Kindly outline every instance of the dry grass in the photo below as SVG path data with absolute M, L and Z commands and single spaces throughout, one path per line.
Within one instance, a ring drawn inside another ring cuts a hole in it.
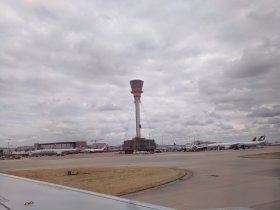
M 41 169 L 31 170 L 11 171 L 7 173 L 14 175 L 57 184 L 88 190 L 107 194 L 112 195 L 121 195 L 157 186 L 177 179 L 185 174 L 185 170 L 167 168 L 159 167 L 112 167 L 108 168 L 73 168 L 51 169 Z M 67 176 L 67 170 L 78 170 L 78 175 Z
M 246 158 L 256 158 L 271 159 L 280 159 L 280 152 L 274 152 L 270 153 L 265 153 L 253 154 L 241 156 L 241 157 Z

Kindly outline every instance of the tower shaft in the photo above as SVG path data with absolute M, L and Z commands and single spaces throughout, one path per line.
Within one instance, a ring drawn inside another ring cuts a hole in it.
M 134 100 L 135 105 L 135 109 L 136 125 L 136 136 L 137 138 L 141 138 L 141 131 L 140 116 L 140 97 L 135 97 Z
M 131 93 L 133 94 L 134 98 L 135 107 L 136 125 L 136 138 L 141 138 L 141 132 L 140 115 L 140 106 L 141 100 L 140 102 L 141 94 L 143 93 L 142 89 L 143 87 L 143 83 L 145 83 L 141 80 L 132 80 L 130 81 L 131 89 Z

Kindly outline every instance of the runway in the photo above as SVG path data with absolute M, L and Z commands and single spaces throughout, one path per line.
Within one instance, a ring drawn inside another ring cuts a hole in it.
M 174 153 L 162 153 L 150 155 L 123 155 L 108 153 L 75 156 L 55 157 L 38 158 L 18 160 L 4 160 L 0 161 L 0 171 L 41 168 L 81 167 L 97 167 L 134 165 L 141 166 L 154 166 L 175 167 L 185 169 L 192 171 L 192 177 L 183 179 L 160 187 L 124 196 L 125 197 L 131 199 L 169 207 L 179 209 L 190 209 L 219 208 L 233 206 L 251 207 L 257 210 L 280 209 L 280 159 L 261 159 L 241 158 L 238 156 L 249 154 L 280 151 L 280 147 L 266 147 L 262 149 L 215 151 L 209 151 L 193 153 L 186 153 L 182 152 Z

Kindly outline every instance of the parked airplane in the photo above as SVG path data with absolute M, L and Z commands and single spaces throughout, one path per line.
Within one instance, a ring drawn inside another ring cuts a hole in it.
M 177 145 L 174 141 L 173 145 L 157 145 L 157 150 L 164 151 L 172 152 L 179 151 L 183 151 L 185 147 L 185 145 Z
M 49 155 L 53 155 L 62 156 L 62 155 L 78 153 L 80 152 L 80 149 L 75 148 L 71 148 L 69 149 L 44 149 L 32 151 L 29 152 L 30 157 L 31 156 L 38 156 Z
M 0 173 L 0 184 L 1 188 L 6 190 L 1 190 L 0 209 L 26 210 L 27 209 L 47 210 L 52 209 L 71 210 L 84 209 L 82 210 L 103 209 L 112 209 L 119 210 L 126 209 L 149 210 L 171 210 L 170 208 L 149 204 L 108 195 L 78 189 L 45 182 L 28 179 L 26 178 L 18 177 Z
M 97 148 L 99 149 L 91 148 L 85 149 L 80 152 L 84 153 L 92 153 L 105 152 L 107 148 L 105 147 L 101 148 Z
M 12 151 L 12 155 L 17 156 L 29 156 L 29 152 L 23 151 Z
M 255 147 L 260 145 L 264 145 L 265 143 L 265 136 L 262 136 L 257 140 L 249 142 L 240 142 L 239 146 L 238 144 L 239 148 L 245 149 L 246 148 L 248 148 Z
M 232 142 L 228 143 L 217 143 L 209 144 L 207 145 L 207 149 L 213 150 L 220 149 L 237 149 L 239 144 L 238 142 Z
M 251 140 L 253 141 L 247 142 L 235 142 L 221 143 L 217 143 L 209 144 L 207 145 L 207 149 L 237 149 L 241 148 L 245 149 L 246 148 L 255 147 L 259 145 L 261 145 L 265 143 L 265 136 L 261 136 L 257 141 L 257 138 L 255 137 Z
M 205 144 L 193 144 L 191 145 L 186 145 L 184 149 L 185 152 L 193 152 L 202 151 L 207 149 L 207 145 Z

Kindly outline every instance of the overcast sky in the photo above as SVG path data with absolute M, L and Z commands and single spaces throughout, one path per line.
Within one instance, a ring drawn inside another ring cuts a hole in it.
M 153 138 L 159 143 L 171 144 L 174 140 L 178 145 L 194 139 L 217 141 L 226 141 L 250 140 L 255 136 L 266 135 L 269 141 L 280 140 L 280 0 L 233 0 L 185 1 L 153 0 L 140 1 L 90 0 L 0 0 L 0 146 L 7 146 L 9 138 L 11 146 L 32 145 L 36 142 L 45 142 L 87 140 L 101 139 L 112 145 L 118 145 L 124 140 L 135 136 L 134 105 L 129 83 L 131 79 L 144 79 L 141 111 L 142 136 Z

